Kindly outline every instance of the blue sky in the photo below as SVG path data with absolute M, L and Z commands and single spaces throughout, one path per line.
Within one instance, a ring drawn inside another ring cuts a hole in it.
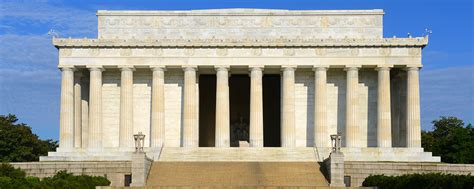
M 470 123 L 474 123 L 474 67 L 473 38 L 473 4 L 471 0 L 448 0 L 444 1 L 430 0 L 394 0 L 390 1 L 362 0 L 292 0 L 284 1 L 272 0 L 208 0 L 204 1 L 194 0 L 116 1 L 118 0 L 91 1 L 39 0 L 35 1 L 7 0 L 0 0 L 0 114 L 12 113 L 17 115 L 21 122 L 28 123 L 41 138 L 58 139 L 59 125 L 60 73 L 57 68 L 58 61 L 56 49 L 52 46 L 48 31 L 52 28 L 58 31 L 61 37 L 83 37 L 94 38 L 97 34 L 97 23 L 95 11 L 99 9 L 116 10 L 177 10 L 231 8 L 305 9 L 384 9 L 384 37 L 396 36 L 405 37 L 409 31 L 414 36 L 421 36 L 425 28 L 433 29 L 429 44 L 423 51 L 423 68 L 420 75 L 421 93 L 422 128 L 426 130 L 432 128 L 431 121 L 441 116 L 456 116 Z

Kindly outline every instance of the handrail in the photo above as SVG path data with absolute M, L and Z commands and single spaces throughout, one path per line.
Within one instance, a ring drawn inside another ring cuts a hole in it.
M 319 155 L 319 151 L 316 145 L 314 145 L 313 148 L 314 154 L 315 152 L 315 157 L 318 161 L 319 163 L 321 160 L 321 159 Z

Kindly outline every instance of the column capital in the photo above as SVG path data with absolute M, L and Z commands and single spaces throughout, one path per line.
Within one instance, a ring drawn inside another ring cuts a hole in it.
M 361 67 L 361 65 L 352 65 L 348 66 L 346 65 L 344 69 L 346 71 L 358 71 Z
M 75 71 L 78 70 L 74 67 L 76 66 L 71 65 L 61 65 L 57 67 L 62 71 Z
M 105 70 L 103 67 L 104 66 L 86 66 L 86 68 L 87 68 L 91 71 L 101 71 L 101 72 Z
M 122 71 L 135 71 L 136 70 L 134 66 L 132 65 L 119 65 L 118 68 Z
M 229 71 L 230 67 L 230 66 L 225 65 L 222 65 L 218 66 L 214 66 L 215 70 L 218 71 Z
M 186 71 L 184 72 L 189 71 L 197 71 L 197 66 L 182 66 L 183 71 Z
M 253 70 L 258 71 L 263 71 L 264 70 L 264 66 L 249 66 L 249 71 L 255 71 Z
M 422 68 L 422 65 L 407 65 L 404 69 L 404 70 L 409 71 L 417 71 Z
M 153 66 L 149 66 L 152 71 L 166 71 L 166 67 L 162 65 L 151 65 Z
M 295 65 L 282 65 L 281 68 L 282 71 L 295 71 L 297 68 L 297 66 Z
M 394 65 L 379 65 L 374 69 L 377 71 L 386 71 L 390 70 L 393 66 Z
M 314 71 L 327 71 L 329 69 L 329 65 L 314 65 L 312 69 Z

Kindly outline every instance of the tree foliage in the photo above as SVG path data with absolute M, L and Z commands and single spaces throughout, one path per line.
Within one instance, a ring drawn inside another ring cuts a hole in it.
M 17 123 L 18 119 L 15 115 L 10 114 L 8 115 L 0 115 L 0 161 L 5 162 L 15 162 L 34 161 L 38 161 L 40 156 L 48 155 L 47 154 L 48 151 L 54 151 L 57 146 L 57 141 L 50 140 L 41 140 L 37 135 L 33 134 L 31 128 L 27 125 L 23 123 Z
M 97 186 L 106 186 L 110 185 L 110 181 L 104 177 L 98 176 L 91 176 L 85 175 L 75 176 L 65 171 L 60 171 L 56 173 L 53 177 L 46 177 L 41 180 L 36 177 L 25 177 L 26 173 L 22 170 L 14 167 L 7 163 L 3 163 L 0 167 L 0 189 L 27 189 L 31 188 L 42 189 L 93 189 Z
M 455 117 L 439 117 L 441 118 L 433 121 L 433 131 L 422 131 L 422 146 L 426 151 L 430 151 L 436 156 L 441 156 L 442 162 L 451 163 L 457 163 L 470 164 L 474 163 L 474 130 L 471 124 L 465 125 L 463 121 Z
M 397 176 L 372 175 L 366 178 L 362 184 L 362 186 L 369 187 L 375 187 L 382 189 L 397 189 L 401 188 L 406 189 L 469 189 L 474 187 L 474 176 L 470 175 L 458 175 L 438 173 L 425 173 L 423 174 L 409 174 Z

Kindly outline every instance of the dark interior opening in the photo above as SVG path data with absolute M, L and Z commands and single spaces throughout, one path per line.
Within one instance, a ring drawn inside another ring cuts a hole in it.
M 264 147 L 281 147 L 280 134 L 280 86 L 280 75 L 263 75 L 263 113 L 264 135 Z
M 248 75 L 232 75 L 229 79 L 230 110 L 230 131 L 231 147 L 239 147 L 239 141 L 245 140 L 249 143 L 249 128 L 250 106 L 250 79 Z
M 200 75 L 199 78 L 199 147 L 215 147 L 215 116 L 216 112 L 215 108 L 216 104 L 216 75 Z
M 239 141 L 245 140 L 249 142 L 250 96 L 250 77 L 247 75 L 232 75 L 229 79 L 230 131 L 231 147 L 239 147 Z M 263 113 L 264 135 L 264 147 L 281 147 L 280 134 L 280 75 L 263 75 Z M 199 147 L 215 147 L 215 119 L 216 111 L 215 107 L 216 97 L 216 75 L 200 75 L 199 80 Z

